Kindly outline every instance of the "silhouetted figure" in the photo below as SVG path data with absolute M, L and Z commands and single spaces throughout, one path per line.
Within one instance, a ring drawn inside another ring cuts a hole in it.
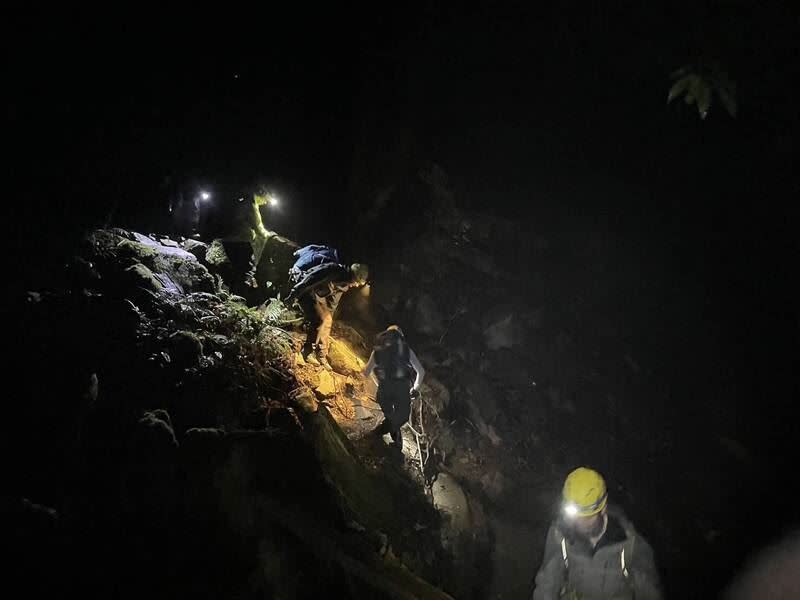
M 268 200 L 268 195 L 253 191 L 251 188 L 216 186 L 210 193 L 210 198 L 201 204 L 200 215 L 200 229 L 201 237 L 206 240 L 219 239 L 232 268 L 232 279 L 229 283 L 234 291 L 241 292 L 245 288 L 258 288 L 255 276 L 257 268 L 266 243 L 271 234 L 264 226 L 260 209 Z
M 161 193 L 166 207 L 163 220 L 160 216 L 155 228 L 159 232 L 168 233 L 172 238 L 187 237 L 198 237 L 200 233 L 201 220 L 201 214 L 206 204 L 211 198 L 211 194 L 198 177 L 192 175 L 180 176 L 173 173 L 163 178 L 161 186 Z

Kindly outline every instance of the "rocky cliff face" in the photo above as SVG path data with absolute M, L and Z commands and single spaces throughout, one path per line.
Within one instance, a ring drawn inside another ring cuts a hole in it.
M 363 364 L 363 350 L 337 339 L 334 361 L 343 373 L 330 374 L 295 362 L 298 315 L 275 300 L 254 308 L 230 292 L 216 264 L 206 259 L 210 248 L 121 230 L 103 230 L 92 233 L 67 268 L 66 284 L 30 292 L 14 306 L 13 338 L 18 342 L 11 369 L 21 385 L 8 413 L 15 426 L 4 439 L 6 456 L 17 455 L 8 476 L 7 514 L 24 586 L 44 592 L 70 588 L 89 596 L 307 597 L 322 593 L 353 597 L 443 597 L 464 591 L 454 551 L 441 541 L 450 529 L 417 479 L 415 469 L 369 440 L 356 447 L 364 430 L 352 427 L 358 398 L 368 403 L 353 375 Z M 294 246 L 275 237 L 264 270 L 274 269 Z M 47 557 L 58 551 L 56 564 Z
M 461 212 L 451 207 L 444 218 L 414 220 L 418 226 L 413 235 L 390 239 L 375 252 L 369 311 L 356 296 L 345 301 L 342 314 L 366 331 L 393 323 L 401 325 L 429 373 L 423 396 L 423 419 L 430 446 L 429 472 L 449 475 L 485 513 L 493 544 L 488 592 L 489 597 L 526 597 L 541 557 L 547 526 L 557 510 L 559 488 L 567 472 L 580 465 L 593 465 L 606 475 L 614 502 L 621 504 L 652 543 L 669 592 L 692 584 L 693 555 L 712 553 L 717 574 L 736 562 L 737 536 L 758 534 L 737 523 L 732 505 L 721 506 L 717 499 L 721 489 L 735 495 L 738 477 L 762 481 L 769 467 L 757 459 L 736 425 L 737 404 L 713 400 L 722 393 L 714 376 L 722 350 L 704 334 L 708 325 L 688 308 L 702 302 L 703 292 L 653 258 L 634 253 L 621 235 L 575 222 L 564 229 L 521 228 L 518 223 L 489 214 Z M 723 575 L 709 587 L 722 587 Z M 692 490 L 686 497 L 675 489 Z M 743 502 L 757 501 L 751 494 Z

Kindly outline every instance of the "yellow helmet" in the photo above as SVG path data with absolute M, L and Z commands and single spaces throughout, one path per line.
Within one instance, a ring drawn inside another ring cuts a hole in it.
M 608 494 L 605 481 L 599 473 L 586 467 L 581 467 L 572 471 L 565 480 L 562 495 L 564 503 L 564 512 L 571 517 L 588 517 L 599 513 L 606 507 Z

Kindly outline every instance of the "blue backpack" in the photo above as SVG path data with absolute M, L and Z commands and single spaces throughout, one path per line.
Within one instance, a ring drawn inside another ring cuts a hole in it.
M 328 263 L 341 264 L 338 250 L 328 246 L 322 245 L 308 245 L 295 251 L 293 255 L 296 259 L 294 264 L 290 271 L 292 280 L 296 282 L 300 280 L 304 274 L 314 267 Z
M 299 278 L 287 296 L 287 300 L 301 297 L 307 293 L 317 290 L 318 297 L 327 297 L 332 293 L 337 291 L 337 287 L 343 283 L 348 283 L 352 281 L 352 275 L 349 268 L 337 263 L 327 262 L 313 267 L 307 271 L 301 273 Z M 327 288 L 326 284 L 332 284 L 333 288 Z

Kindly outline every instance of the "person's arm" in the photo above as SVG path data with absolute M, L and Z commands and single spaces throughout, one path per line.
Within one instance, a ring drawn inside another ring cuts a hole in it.
M 632 584 L 637 600 L 662 600 L 663 596 L 661 589 L 660 581 L 652 549 L 646 540 L 637 534 L 630 545 L 626 545 L 632 555 L 630 559 L 630 573 Z
M 543 559 L 535 578 L 535 588 L 531 600 L 558 600 L 565 575 L 565 566 L 562 552 L 560 535 L 558 535 L 556 529 L 551 525 L 547 534 Z
M 371 376 L 374 370 L 375 366 L 375 355 L 374 350 L 371 354 L 368 362 L 362 373 L 363 377 L 367 378 Z
M 413 387 L 414 391 L 419 391 L 422 382 L 425 374 L 425 370 L 422 366 L 420 362 L 414 352 L 409 347 L 409 358 L 410 362 L 416 373 L 416 378 Z

